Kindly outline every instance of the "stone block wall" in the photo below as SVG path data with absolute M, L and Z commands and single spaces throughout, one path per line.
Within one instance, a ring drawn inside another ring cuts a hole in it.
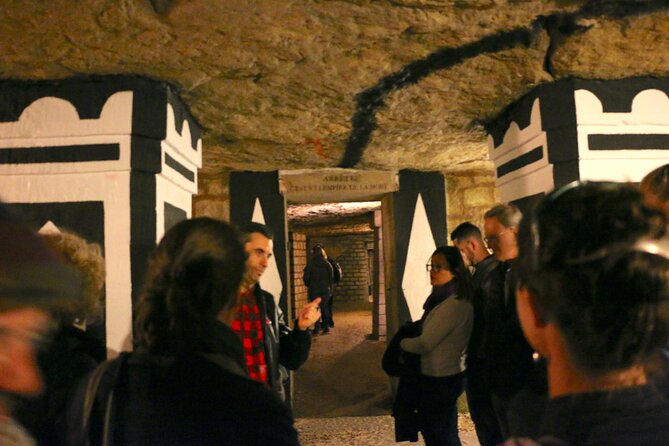
M 307 260 L 306 235 L 295 232 L 289 232 L 289 240 L 291 248 L 290 253 L 291 289 L 293 299 L 291 305 L 293 315 L 297 315 L 297 310 L 301 309 L 307 302 L 308 294 L 303 282 L 303 271 L 306 265 Z
M 374 237 L 374 269 L 373 273 L 375 278 L 373 286 L 373 295 L 375 296 L 372 314 L 373 321 L 372 326 L 372 339 L 381 340 L 385 340 L 387 335 L 386 312 L 385 287 L 384 259 L 383 250 L 382 214 L 380 210 L 374 212 L 374 224 L 375 228 Z
M 198 194 L 193 197 L 193 217 L 199 217 L 206 216 L 223 220 L 228 222 L 230 217 L 229 171 L 224 171 L 214 175 L 206 175 L 199 173 Z
M 313 236 L 308 239 L 309 256 L 311 252 L 311 247 L 318 243 L 323 245 L 329 257 L 336 259 L 342 267 L 343 273 L 343 280 L 337 284 L 335 295 L 335 301 L 340 300 L 352 301 L 367 300 L 370 294 L 369 287 L 372 283 L 368 252 L 368 248 L 373 249 L 374 236 L 372 232 L 364 234 L 356 234 L 325 236 Z
M 449 233 L 459 224 L 465 221 L 470 221 L 482 229 L 484 213 L 500 200 L 495 184 L 494 170 L 488 170 L 446 174 L 447 218 L 447 226 Z

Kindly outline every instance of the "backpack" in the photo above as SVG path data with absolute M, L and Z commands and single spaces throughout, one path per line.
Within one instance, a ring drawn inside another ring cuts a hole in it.
M 337 283 L 341 281 L 343 277 L 343 272 L 341 267 L 338 262 L 333 259 L 327 259 L 331 265 L 333 269 L 334 277 L 334 283 Z

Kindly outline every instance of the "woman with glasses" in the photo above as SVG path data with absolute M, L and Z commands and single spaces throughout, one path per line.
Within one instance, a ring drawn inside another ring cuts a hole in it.
M 423 306 L 424 313 L 421 319 L 421 334 L 416 337 L 403 339 L 400 344 L 401 350 L 420 355 L 420 374 L 417 378 L 418 397 L 417 402 L 418 425 L 427 446 L 460 445 L 457 423 L 457 400 L 464 388 L 465 352 L 473 326 L 473 308 L 470 302 L 471 295 L 470 274 L 465 266 L 459 250 L 454 247 L 443 246 L 436 249 L 427 265 L 433 290 Z
M 523 330 L 530 344 L 548 361 L 549 400 L 542 426 L 540 444 L 609 445 L 665 445 L 669 443 L 669 402 L 651 378 L 655 369 L 661 366 L 661 352 L 669 340 L 669 248 L 663 214 L 644 206 L 641 192 L 630 186 L 613 183 L 575 183 L 551 193 L 521 225 L 519 241 L 520 254 L 518 263 L 521 282 L 517 291 L 517 308 Z

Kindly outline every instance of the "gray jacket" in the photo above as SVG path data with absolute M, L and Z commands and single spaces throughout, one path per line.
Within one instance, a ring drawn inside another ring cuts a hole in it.
M 466 351 L 473 325 L 473 307 L 469 302 L 457 299 L 454 294 L 435 307 L 427 316 L 423 324 L 421 335 L 414 338 L 406 338 L 402 340 L 400 345 L 403 350 L 421 355 L 421 373 L 428 376 L 439 377 L 449 376 L 465 371 L 465 365 Z

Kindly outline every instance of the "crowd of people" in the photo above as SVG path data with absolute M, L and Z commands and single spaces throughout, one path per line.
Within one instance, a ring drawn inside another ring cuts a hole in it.
M 399 379 L 393 411 L 398 441 L 417 441 L 419 432 L 427 445 L 459 445 L 457 400 L 465 392 L 480 445 L 663 445 L 669 443 L 669 261 L 669 164 L 650 173 L 640 185 L 581 181 L 548 193 L 525 216 L 512 204 L 498 204 L 483 215 L 483 230 L 466 221 L 450 233 L 453 246 L 437 247 L 426 265 L 432 287 L 421 319 L 404 325 L 390 342 L 382 363 L 385 371 Z M 0 445 L 72 445 L 151 444 L 296 445 L 300 442 L 284 392 L 289 370 L 297 369 L 308 359 L 313 334 L 331 329 L 331 303 L 336 272 L 322 245 L 315 245 L 304 275 L 310 300 L 288 324 L 274 298 L 258 285 L 273 253 L 273 233 L 267 226 L 254 222 L 239 228 L 209 217 L 180 221 L 165 234 L 150 258 L 146 280 L 136 310 L 134 351 L 105 362 L 106 348 L 86 333 L 86 325 L 99 316 L 105 266 L 100 247 L 67 232 L 36 234 L 0 204 L 0 408 Z
M 669 240 L 666 233 L 669 220 L 669 164 L 649 173 L 638 188 L 632 184 L 597 182 L 574 182 L 545 195 L 525 216 L 512 204 L 495 205 L 483 215 L 483 231 L 470 222 L 461 223 L 450 235 L 470 271 L 463 272 L 462 259 L 447 255 L 449 247 L 438 247 L 427 266 L 432 286 L 421 320 L 404 325 L 389 344 L 383 363 L 385 371 L 400 378 L 394 408 L 397 441 L 415 441 L 420 431 L 427 445 L 459 445 L 455 401 L 465 390 L 469 409 L 480 445 L 661 445 L 669 443 L 669 355 Z M 459 302 L 460 313 L 446 312 L 447 301 Z

